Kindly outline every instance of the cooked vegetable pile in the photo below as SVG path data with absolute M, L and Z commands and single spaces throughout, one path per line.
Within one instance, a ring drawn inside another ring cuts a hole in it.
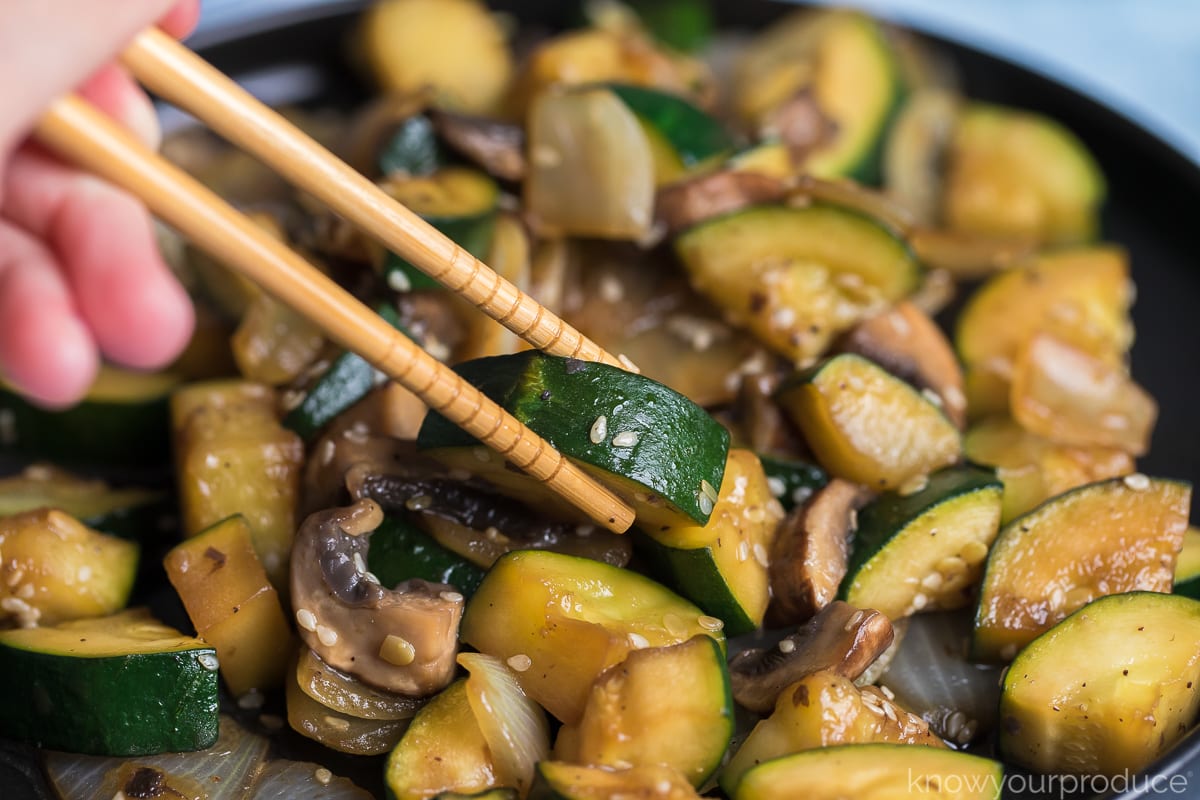
M 55 414 L 0 393 L 0 445 L 30 466 L 0 483 L 0 736 L 40 748 L 48 780 L 63 797 L 182 797 L 369 796 L 337 772 L 356 754 L 351 777 L 374 773 L 396 800 L 440 798 L 890 798 L 919 787 L 940 797 L 998 797 L 1005 770 L 1101 777 L 1142 771 L 1195 722 L 1200 695 L 1200 532 L 1189 529 L 1190 485 L 1135 471 L 1155 428 L 1157 403 L 1129 374 L 1133 288 L 1126 252 L 1100 240 L 1104 177 L 1077 136 L 1044 116 L 962 97 L 953 66 L 921 42 L 852 11 L 797 11 L 753 36 L 713 33 L 701 1 L 591 5 L 586 27 L 554 35 L 519 35 L 477 0 L 386 0 L 363 17 L 356 52 L 381 92 L 362 110 L 288 113 L 395 197 L 615 355 L 628 369 L 542 355 L 326 210 L 200 131 L 175 135 L 166 153 L 240 206 L 637 508 L 634 531 L 609 534 L 259 289 L 162 231 L 163 248 L 196 300 L 199 324 L 189 351 L 167 372 L 147 376 L 107 367 L 84 404 Z M 296 763 L 298 737 L 315 740 Z

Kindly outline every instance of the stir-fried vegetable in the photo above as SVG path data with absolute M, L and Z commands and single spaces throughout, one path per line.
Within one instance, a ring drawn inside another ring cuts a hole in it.
M 167 150 L 483 392 L 637 508 L 637 529 L 625 536 L 598 530 L 570 506 L 245 280 L 161 233 L 199 307 L 196 340 L 172 370 L 149 375 L 106 368 L 85 403 L 65 413 L 38 409 L 0 386 L 0 450 L 29 460 L 22 474 L 0 480 L 0 737 L 73 752 L 43 755 L 52 788 L 64 797 L 232 797 L 367 796 L 322 764 L 267 759 L 268 749 L 327 763 L 397 800 L 514 800 L 891 797 L 907 791 L 995 799 L 1007 765 L 1056 774 L 1142 770 L 1195 723 L 1200 549 L 1186 482 L 1135 472 L 1151 445 L 1158 405 L 1131 373 L 1130 256 L 1099 239 L 1104 179 L 1079 137 L 1044 117 L 963 97 L 952 66 L 922 44 L 856 12 L 800 11 L 746 41 L 711 32 L 705 0 L 588 4 L 586 27 L 564 33 L 520 32 L 478 0 L 383 0 L 365 15 L 356 40 L 382 94 L 360 111 L 295 117 L 391 195 L 616 356 L 625 369 L 543 354 L 338 218 L 209 139 L 185 132 Z M 62 468 L 150 467 L 105 483 Z

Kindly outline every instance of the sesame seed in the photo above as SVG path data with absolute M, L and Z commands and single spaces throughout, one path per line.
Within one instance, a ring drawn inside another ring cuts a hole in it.
M 1128 428 L 1130 423 L 1127 416 L 1117 413 L 1109 413 L 1102 416 L 1100 423 L 1103 428 L 1110 430 L 1124 430 Z
M 11 572 L 7 577 L 6 582 L 9 587 L 14 587 L 22 581 L 25 575 L 25 570 L 18 567 Z
M 197 655 L 197 661 L 206 671 L 213 672 L 219 670 L 219 660 L 215 653 L 204 652 Z
M 397 635 L 389 634 L 384 638 L 379 650 L 379 657 L 383 660 L 397 666 L 406 666 L 413 663 L 416 657 L 415 647 L 405 639 Z
M 464 601 L 464 595 L 455 591 L 441 591 L 438 596 L 444 601 L 451 603 L 458 603 Z
M 342 437 L 355 444 L 364 444 L 368 441 L 368 437 L 367 433 L 356 428 L 351 428 L 343 431 Z
M 766 518 L 766 511 L 763 507 L 756 505 L 743 508 L 743 515 L 747 521 L 757 524 L 763 522 Z
M 323 786 L 329 785 L 333 779 L 333 775 L 331 771 L 324 767 L 319 767 L 314 770 L 313 776 L 317 783 L 321 784 Z
M 888 703 L 882 706 L 885 715 L 890 721 L 897 722 L 898 718 L 896 713 L 895 708 L 892 704 Z
M 889 700 L 895 700 L 895 693 L 888 687 L 884 685 L 880 685 L 878 688 L 883 695 Z
M 724 623 L 721 619 L 707 615 L 701 615 L 697 620 L 697 624 L 703 629 L 711 631 L 717 631 L 723 629 Z
M 904 497 L 913 495 L 922 491 L 928 487 L 929 480 L 928 475 L 920 474 L 913 477 L 905 481 L 899 486 L 897 491 L 900 496 Z
M 307 392 L 296 390 L 288 390 L 283 392 L 280 398 L 280 404 L 284 411 L 291 411 L 301 405 L 307 396 Z
M 318 640 L 323 646 L 330 647 L 335 646 L 340 637 L 336 630 L 327 626 L 318 624 L 316 629 L 316 633 Z
M 913 599 L 912 603 L 914 608 L 919 611 L 923 609 L 927 606 L 929 597 L 922 593 L 918 593 Z
M 647 638 L 644 636 L 635 632 L 628 633 L 628 639 L 631 646 L 637 649 L 649 648 L 650 644 Z
M 935 391 L 933 389 L 926 387 L 921 390 L 921 396 L 928 402 L 938 408 L 943 408 L 944 404 L 943 398 Z
M 769 476 L 767 480 L 770 493 L 777 498 L 782 498 L 786 491 L 786 484 L 784 480 L 776 476 Z
M 604 301 L 613 304 L 619 303 L 624 297 L 624 287 L 620 280 L 611 274 L 605 274 L 601 276 L 599 284 L 599 293 Z
M 715 504 L 719 498 L 718 492 L 714 488 L 707 480 L 702 480 L 700 486 L 700 490 L 703 495 L 707 497 Z
M 336 445 L 332 439 L 327 439 L 322 442 L 319 457 L 320 464 L 327 467 L 333 460 L 336 454 Z
M 1124 476 L 1123 481 L 1127 487 L 1135 491 L 1144 491 L 1150 488 L 1151 482 L 1147 476 L 1141 473 L 1134 473 Z
M 738 545 L 736 551 L 736 558 L 739 563 L 742 563 L 749 559 L 750 551 L 750 546 L 748 541 L 742 540 Z
M 340 732 L 344 732 L 349 730 L 350 724 L 348 720 L 330 715 L 325 715 L 323 720 L 327 726 Z
M 925 576 L 921 581 L 921 587 L 934 591 L 941 587 L 944 581 L 944 579 L 941 574 L 936 571 Z
M 884 710 L 878 706 L 870 703 L 864 703 L 864 707 L 873 713 L 879 716 L 884 716 Z M 869 695 L 864 695 L 864 700 L 867 696 Z
M 247 710 L 255 710 L 259 709 L 264 705 L 265 697 L 262 693 L 255 689 L 254 688 L 237 698 L 237 704 L 240 709 Z
M 14 593 L 16 597 L 26 600 L 32 599 L 35 593 L 35 586 L 31 583 L 27 583 L 20 586 Z
M 302 607 L 295 612 L 296 619 L 298 624 L 301 628 L 310 632 L 315 632 L 317 627 L 317 619 L 314 613 L 310 610 Z
M 601 415 L 596 418 L 591 426 L 589 433 L 589 439 L 594 444 L 599 444 L 606 438 L 607 432 L 607 416 Z
M 635 446 L 638 442 L 640 438 L 640 434 L 634 431 L 623 431 L 616 434 L 612 439 L 612 446 L 625 448 Z
M 581 524 L 576 526 L 575 532 L 578 537 L 585 538 L 590 536 L 596 531 L 596 526 L 592 524 Z
M 942 395 L 944 401 L 951 409 L 960 410 L 966 407 L 966 398 L 962 391 L 956 386 L 951 386 L 943 387 Z
M 527 654 L 516 654 L 508 658 L 506 662 L 510 668 L 517 672 L 524 672 L 531 668 L 532 664 L 532 660 Z
M 813 493 L 813 488 L 806 486 L 798 486 L 792 493 L 791 497 L 793 504 L 798 506 L 806 503 Z
M 672 782 L 668 779 L 663 779 L 655 784 L 655 789 L 658 794 L 669 794 L 672 788 Z
M 781 652 L 786 653 L 794 652 L 796 648 L 796 642 L 789 638 L 781 640 L 778 644 L 778 648 Z
M 424 494 L 408 498 L 405 502 L 405 506 L 408 510 L 415 511 L 419 511 L 427 509 L 432 505 L 433 499 L 430 495 Z
M 712 513 L 714 506 L 713 501 L 708 496 L 701 493 L 697 493 L 697 504 L 702 514 L 707 515 Z
M 357 551 L 353 553 L 353 562 L 357 571 L 360 573 L 368 572 L 366 563 L 361 552 Z
M 403 269 L 393 269 L 388 272 L 386 281 L 389 288 L 396 292 L 409 292 L 412 288 L 412 284 L 410 278 Z
M 754 543 L 752 550 L 756 561 L 764 568 L 768 567 L 769 564 L 768 553 L 764 545 L 760 543 Z

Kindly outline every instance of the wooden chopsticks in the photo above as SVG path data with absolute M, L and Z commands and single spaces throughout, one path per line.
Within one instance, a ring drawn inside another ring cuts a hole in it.
M 457 374 L 431 356 L 289 248 L 265 232 L 204 186 L 154 153 L 100 111 L 75 96 L 58 101 L 41 119 L 34 133 L 41 142 L 65 158 L 123 188 L 143 200 L 151 211 L 192 241 L 319 325 L 333 340 L 360 355 L 413 392 L 430 406 L 578 507 L 601 526 L 617 532 L 627 530 L 634 520 L 634 510 Z M 404 256 L 419 252 L 426 263 L 444 257 L 475 275 L 486 269 L 452 245 L 407 245 Z M 398 241 L 427 236 L 426 227 L 416 226 L 409 221 L 400 230 Z M 544 319 L 544 314 L 535 311 L 533 320 Z M 346 203 L 358 196 L 348 191 Z
M 356 226 L 540 350 L 552 354 L 629 368 L 616 358 L 520 290 L 386 193 L 211 65 L 162 31 L 148 28 L 121 55 L 121 61 L 143 85 L 164 99 L 192 113 L 222 136 L 257 157 L 294 185 L 313 195 Z

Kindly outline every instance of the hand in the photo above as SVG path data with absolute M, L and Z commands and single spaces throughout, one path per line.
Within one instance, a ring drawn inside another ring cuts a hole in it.
M 104 182 L 64 165 L 25 139 L 38 117 L 56 98 L 75 90 L 127 126 L 148 144 L 157 148 L 160 135 L 153 108 L 146 96 L 112 60 L 139 31 L 156 23 L 177 37 L 193 28 L 198 14 L 199 0 L 5 0 L 0 29 L 0 218 L 0 374 L 34 401 L 47 406 L 64 406 L 79 400 L 93 381 L 101 356 L 134 368 L 155 368 L 170 362 L 187 344 L 194 320 L 190 301 L 159 256 L 147 213 L 138 201 Z

